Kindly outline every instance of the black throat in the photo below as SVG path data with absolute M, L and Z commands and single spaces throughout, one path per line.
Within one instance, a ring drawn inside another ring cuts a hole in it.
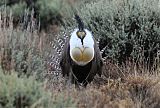
M 81 40 L 82 46 L 83 44 L 83 39 L 85 38 L 82 38 Z

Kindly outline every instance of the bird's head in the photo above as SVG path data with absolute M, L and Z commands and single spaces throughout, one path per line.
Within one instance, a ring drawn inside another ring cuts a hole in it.
M 84 37 L 85 39 L 86 33 L 83 29 L 83 31 L 78 30 L 76 33 L 79 39 L 80 38 L 83 42 Z
M 77 22 L 78 26 L 78 32 L 77 30 L 76 34 L 79 39 L 81 39 L 82 44 L 83 46 L 83 39 L 84 39 L 86 35 L 86 31 L 84 29 L 84 24 L 80 17 L 76 14 L 75 13 L 75 18 Z
M 89 30 L 85 29 L 84 28 L 84 24 L 78 15 L 75 15 L 75 18 L 78 24 L 78 29 L 76 29 L 72 32 L 70 40 L 70 53 L 71 59 L 75 62 L 80 65 L 85 65 L 91 61 L 93 59 L 94 55 L 94 42 L 92 34 Z

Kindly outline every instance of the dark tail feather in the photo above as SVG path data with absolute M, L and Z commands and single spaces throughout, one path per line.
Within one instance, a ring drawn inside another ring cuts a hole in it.
M 75 13 L 75 18 L 78 24 L 79 31 L 80 30 L 84 30 L 84 24 L 81 18 L 76 14 Z

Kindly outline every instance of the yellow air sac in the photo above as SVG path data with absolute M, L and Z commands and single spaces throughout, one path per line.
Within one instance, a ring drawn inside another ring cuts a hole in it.
M 81 48 L 75 47 L 77 48 L 73 48 L 71 52 L 71 57 L 73 60 L 74 61 L 77 63 L 87 64 L 88 63 L 93 59 L 94 55 L 94 51 L 90 48 Z

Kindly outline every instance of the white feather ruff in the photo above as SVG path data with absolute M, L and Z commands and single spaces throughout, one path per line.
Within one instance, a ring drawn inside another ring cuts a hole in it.
M 85 29 L 84 29 L 86 33 L 86 35 L 83 40 L 83 45 L 82 45 L 80 37 L 79 39 L 76 33 L 78 30 L 79 29 L 75 29 L 71 34 L 70 41 L 69 40 L 70 48 L 70 55 L 72 59 L 72 54 L 71 53 L 72 49 L 76 48 L 77 46 L 78 48 L 87 47 L 93 49 L 93 56 L 94 54 L 94 42 L 92 34 L 89 30 Z M 78 64 L 81 65 L 86 65 L 88 62 L 87 63 L 74 61 Z

